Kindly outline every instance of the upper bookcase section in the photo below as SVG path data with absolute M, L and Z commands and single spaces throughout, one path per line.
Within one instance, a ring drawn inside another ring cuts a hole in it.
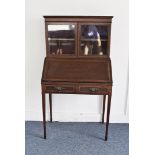
M 112 16 L 44 16 L 45 20 L 45 25 L 46 47 L 46 55 L 49 57 L 109 57 L 110 55 L 110 40 L 111 26 Z

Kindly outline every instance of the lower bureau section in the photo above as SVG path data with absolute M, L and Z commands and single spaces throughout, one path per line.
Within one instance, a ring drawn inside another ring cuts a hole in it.
M 59 93 L 64 94 L 62 93 L 78 94 L 99 94 L 97 95 L 102 94 L 107 94 L 111 93 L 112 88 L 112 84 L 106 84 L 100 83 L 102 84 L 90 83 L 76 83 L 72 84 L 68 83 L 54 83 L 50 84 L 42 84 L 42 91 L 46 93 Z

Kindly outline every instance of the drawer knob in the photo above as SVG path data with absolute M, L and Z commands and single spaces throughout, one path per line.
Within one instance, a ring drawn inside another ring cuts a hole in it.
M 60 91 L 64 90 L 64 87 L 58 86 L 53 88 L 57 89 L 56 90 Z
M 90 88 L 89 90 L 92 92 L 100 91 L 99 90 L 99 88 Z

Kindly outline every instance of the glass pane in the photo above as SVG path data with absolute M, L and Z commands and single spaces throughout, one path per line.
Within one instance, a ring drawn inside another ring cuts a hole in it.
M 91 55 L 96 55 L 101 56 L 106 55 L 108 51 L 107 52 L 108 38 L 108 28 L 107 26 L 99 25 L 82 25 L 81 28 L 81 48 L 80 55 L 86 55 L 84 56 Z
M 55 55 L 71 54 L 75 54 L 75 25 L 69 25 L 65 24 L 67 25 L 48 25 L 48 42 L 49 50 L 50 54 Z

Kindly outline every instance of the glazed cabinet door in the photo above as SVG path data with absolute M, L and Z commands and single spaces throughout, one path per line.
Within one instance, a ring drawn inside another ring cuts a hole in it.
M 50 56 L 60 57 L 63 56 L 74 56 L 76 55 L 77 31 L 77 24 L 75 23 L 63 23 L 59 22 L 61 23 L 47 23 L 46 26 L 46 37 L 47 51 L 47 55 Z
M 79 55 L 81 56 L 88 57 L 92 57 L 96 56 L 100 57 L 107 56 L 109 55 L 110 41 L 110 28 L 111 30 L 110 24 L 96 23 L 81 23 L 83 24 L 79 24 L 79 36 L 80 34 L 79 41 L 79 47 L 80 45 L 79 51 Z

